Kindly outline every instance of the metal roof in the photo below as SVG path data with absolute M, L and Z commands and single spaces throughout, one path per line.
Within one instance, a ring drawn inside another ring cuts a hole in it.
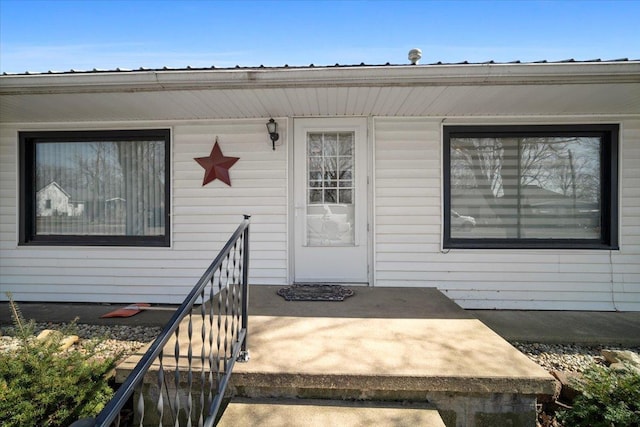
M 629 62 L 640 61 L 640 59 L 632 60 L 628 58 L 623 58 L 604 60 L 599 58 L 587 60 L 576 60 L 570 57 L 570 59 L 551 61 L 547 60 L 529 61 L 529 62 L 517 60 L 513 61 L 502 62 L 491 60 L 480 62 L 471 62 L 467 61 L 457 62 L 443 62 L 439 61 L 433 63 L 413 65 L 414 64 L 392 64 L 388 62 L 384 64 L 366 64 L 363 62 L 359 64 L 344 64 L 324 65 L 318 66 L 313 64 L 297 66 L 291 66 L 287 64 L 280 66 L 245 66 L 237 65 L 233 67 L 217 67 L 213 65 L 209 67 L 194 67 L 190 66 L 182 67 L 169 67 L 165 66 L 160 68 L 141 67 L 134 69 L 119 68 L 111 69 L 104 69 L 78 70 L 73 69 L 60 71 L 49 70 L 44 72 L 31 71 L 27 71 L 20 73 L 12 73 L 2 72 L 3 76 L 12 75 L 70 74 L 87 73 L 112 73 L 116 72 L 123 73 L 139 71 L 193 71 L 216 70 L 264 70 L 321 68 L 353 68 L 358 67 L 362 68 L 369 67 L 404 67 L 454 65 L 478 65 L 493 64 L 497 65 L 520 64 L 551 64 L 574 63 Z

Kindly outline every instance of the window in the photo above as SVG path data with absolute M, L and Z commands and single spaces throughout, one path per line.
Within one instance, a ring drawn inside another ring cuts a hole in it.
M 169 214 L 170 130 L 101 131 L 43 132 L 23 132 L 19 134 L 20 152 L 20 244 L 144 246 L 169 246 L 170 230 Z
M 354 190 L 355 158 L 355 132 L 308 132 L 307 137 L 308 174 L 307 189 L 307 242 L 309 246 L 351 246 L 355 244 L 355 230 L 353 226 L 355 218 Z
M 617 214 L 617 166 L 618 125 L 568 125 L 564 126 L 446 126 L 444 130 L 444 248 L 543 248 L 616 249 L 618 245 Z

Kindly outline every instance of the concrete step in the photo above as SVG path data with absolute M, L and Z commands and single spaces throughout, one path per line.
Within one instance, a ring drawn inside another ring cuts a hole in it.
M 368 427 L 372 426 L 389 427 L 413 427 L 417 426 L 428 427 L 446 427 L 437 410 L 432 407 L 424 405 L 353 401 L 296 399 L 233 399 L 225 410 L 221 420 L 216 426 L 221 427 L 253 426 L 260 427 L 324 427 L 329 426 L 352 427 Z

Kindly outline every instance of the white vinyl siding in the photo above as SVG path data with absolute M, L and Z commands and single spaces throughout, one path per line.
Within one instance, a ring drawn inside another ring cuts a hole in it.
M 251 284 L 287 284 L 289 187 L 287 121 L 279 118 L 282 146 L 272 150 L 263 120 L 233 120 L 184 122 L 78 123 L 21 126 L 3 125 L 0 135 L 0 300 L 8 290 L 23 301 L 151 302 L 179 302 L 196 281 L 245 214 L 251 214 Z M 640 310 L 640 120 L 620 121 L 620 251 L 587 250 L 442 250 L 442 151 L 441 120 L 425 118 L 373 118 L 374 179 L 373 246 L 375 286 L 414 287 L 435 286 L 466 308 L 612 310 Z M 170 248 L 94 247 L 17 247 L 17 131 L 85 129 L 153 128 L 172 127 L 172 236 Z M 217 135 L 223 154 L 241 158 L 230 170 L 231 188 L 218 180 L 202 187 L 203 169 L 192 159 L 208 155 Z M 472 123 L 503 124 L 498 120 L 474 119 Z
M 621 201 L 620 214 L 620 251 L 612 253 L 612 262 L 613 280 L 617 309 L 640 311 L 640 120 L 629 120 L 623 122 L 621 128 L 622 140 L 620 162 L 620 197 Z
M 621 127 L 621 198 L 620 251 L 586 250 L 442 250 L 441 159 L 441 122 L 422 119 L 390 119 L 376 118 L 375 123 L 375 249 L 375 286 L 429 286 L 438 288 L 465 308 L 617 310 L 640 310 L 640 226 L 638 218 L 640 207 L 640 121 L 624 121 Z
M 6 249 L 15 248 L 17 241 L 17 216 L 16 212 L 18 200 L 17 197 L 17 183 L 16 179 L 17 175 L 18 159 L 17 130 L 2 126 L 0 129 L 0 294 L 6 291 L 2 284 L 3 268 L 3 254 Z
M 3 125 L 0 137 L 0 285 L 1 299 L 5 299 L 4 292 L 10 292 L 20 301 L 56 301 L 177 303 L 181 301 L 198 279 L 246 214 L 251 214 L 251 250 L 250 283 L 286 284 L 287 277 L 287 150 L 282 148 L 273 151 L 264 124 L 264 120 L 237 120 L 227 121 L 180 123 L 162 122 L 162 127 L 172 127 L 172 202 L 171 217 L 172 235 L 171 248 L 74 247 L 17 247 L 17 130 L 40 130 L 37 126 L 21 129 Z M 239 161 L 230 169 L 231 187 L 217 180 L 202 187 L 204 170 L 193 158 L 209 155 L 217 135 L 223 155 L 239 157 Z M 48 126 L 45 130 L 147 128 L 158 127 L 158 122 L 127 123 L 66 124 L 59 126 Z M 286 120 L 280 120 L 281 128 L 286 130 Z
M 250 230 L 250 284 L 286 284 L 287 276 L 287 152 L 285 145 L 272 150 L 271 142 L 266 132 L 265 120 L 217 122 L 213 124 L 179 125 L 174 127 L 174 174 L 173 247 L 177 253 L 197 251 L 197 257 L 213 257 L 242 219 L 242 214 L 252 215 Z M 203 170 L 192 158 L 208 155 L 217 135 L 223 155 L 241 158 L 230 170 L 231 187 L 217 180 L 202 187 Z M 279 120 L 281 141 L 286 141 L 286 120 Z

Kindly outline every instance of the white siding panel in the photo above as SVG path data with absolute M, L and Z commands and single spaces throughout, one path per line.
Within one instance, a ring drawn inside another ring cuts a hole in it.
M 233 230 L 244 213 L 252 215 L 251 234 L 251 283 L 264 283 L 285 284 L 287 277 L 287 242 L 286 238 L 287 222 L 287 150 L 282 146 L 273 151 L 265 131 L 264 120 L 217 122 L 211 124 L 183 125 L 174 127 L 175 139 L 175 169 L 176 187 L 174 193 L 174 251 L 201 252 L 204 257 L 211 255 L 212 242 L 225 242 L 219 238 L 223 229 Z M 192 158 L 209 155 L 216 136 L 224 154 L 241 158 L 230 170 L 231 187 L 217 180 L 202 187 L 203 170 Z M 281 141 L 286 141 L 286 120 L 279 120 Z
M 375 137 L 375 286 L 431 286 L 439 288 L 465 308 L 512 309 L 640 310 L 640 120 L 622 122 L 620 176 L 620 251 L 462 250 L 442 251 L 441 246 L 442 207 L 441 202 L 441 145 L 440 122 L 427 119 L 411 119 L 377 118 L 374 123 Z
M 418 260 L 430 253 L 440 253 L 440 156 L 439 145 L 427 142 L 439 140 L 440 128 L 439 123 L 435 121 L 404 119 L 376 119 L 374 123 L 375 143 L 374 159 L 375 165 L 375 285 L 380 286 L 435 286 L 434 281 L 426 280 L 428 269 L 427 264 Z M 410 255 L 418 261 L 400 264 L 392 259 L 395 255 L 402 260 L 404 254 Z
M 133 123 L 126 125 L 133 128 L 172 127 L 172 244 L 171 248 L 73 247 L 49 247 L 17 246 L 16 226 L 17 174 L 17 129 L 3 126 L 0 137 L 0 299 L 6 299 L 5 292 L 10 291 L 18 301 L 136 302 L 165 303 L 179 303 L 195 283 L 241 221 L 243 213 L 252 215 L 251 226 L 250 283 L 287 284 L 287 179 L 286 120 L 280 119 L 282 147 L 273 151 L 264 126 L 265 120 L 237 120 L 170 123 Z M 241 158 L 230 170 L 231 187 L 218 180 L 202 186 L 204 171 L 193 159 L 211 153 L 216 136 L 224 154 Z M 61 129 L 88 128 L 86 124 L 71 124 L 47 129 Z M 194 92 L 194 98 L 199 98 L 202 105 L 207 105 L 207 99 Z M 94 128 L 119 128 L 101 123 Z M 183 105 L 183 109 L 194 109 L 198 106 Z M 234 108 L 233 100 L 229 96 L 229 108 Z
M 6 251 L 15 248 L 17 235 L 17 200 L 16 196 L 17 180 L 17 130 L 12 128 L 2 127 L 0 130 L 0 297 L 1 299 L 6 291 L 3 285 L 3 265 L 2 260 Z
M 640 310 L 640 174 L 640 120 L 622 122 L 621 177 L 621 196 L 620 223 L 621 247 L 618 254 L 612 254 L 612 270 L 615 274 L 612 283 L 616 292 L 615 293 L 616 308 L 620 310 Z

